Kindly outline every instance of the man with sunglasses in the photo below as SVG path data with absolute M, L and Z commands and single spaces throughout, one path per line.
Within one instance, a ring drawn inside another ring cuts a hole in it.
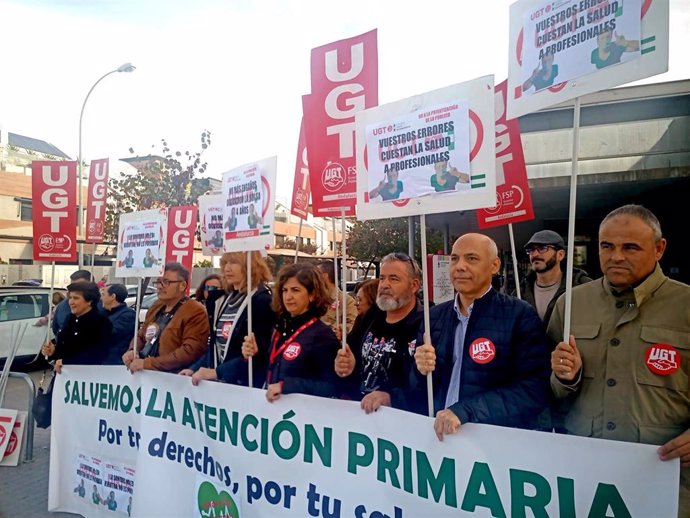
M 163 276 L 154 281 L 158 295 L 158 300 L 148 311 L 144 322 L 138 333 L 137 358 L 131 347 L 122 357 L 124 363 L 132 373 L 144 369 L 175 372 L 187 367 L 206 353 L 209 331 L 208 315 L 203 305 L 187 297 L 186 292 L 189 279 L 189 271 L 178 262 L 170 262 L 165 265 Z
M 565 292 L 566 285 L 565 258 L 566 254 L 564 241 L 558 233 L 550 230 L 542 230 L 534 234 L 527 243 L 524 248 L 529 258 L 532 269 L 523 279 L 521 283 L 521 290 L 522 298 L 536 309 L 539 316 L 546 327 L 558 297 Z M 583 284 L 592 280 L 583 269 L 573 268 L 573 286 Z

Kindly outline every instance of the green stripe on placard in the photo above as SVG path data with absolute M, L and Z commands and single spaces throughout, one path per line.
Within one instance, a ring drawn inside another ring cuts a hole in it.
M 475 180 L 484 179 L 486 178 L 486 174 L 480 174 L 476 175 L 473 175 L 471 176 L 471 180 Z
M 479 183 L 477 184 L 471 184 L 471 189 L 478 188 L 486 187 L 486 184 L 484 183 Z
M 641 50 L 641 54 L 646 54 L 655 51 L 655 46 L 647 48 Z
M 641 42 L 642 45 L 655 41 L 655 36 L 650 36 L 650 37 L 642 39 Z

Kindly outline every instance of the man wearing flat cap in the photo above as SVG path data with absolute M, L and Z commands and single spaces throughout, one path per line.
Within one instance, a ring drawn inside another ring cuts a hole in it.
M 566 289 L 566 280 L 565 259 L 566 253 L 564 239 L 557 233 L 550 230 L 542 230 L 534 234 L 527 243 L 524 248 L 529 258 L 532 269 L 523 279 L 521 283 L 521 293 L 524 300 L 534 307 L 546 327 L 557 299 Z M 573 286 L 586 283 L 592 280 L 583 269 L 573 268 Z

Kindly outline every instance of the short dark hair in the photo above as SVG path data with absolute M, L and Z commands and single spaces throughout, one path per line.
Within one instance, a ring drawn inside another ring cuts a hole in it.
M 335 265 L 333 261 L 322 261 L 318 266 L 320 271 L 326 274 L 332 284 L 335 284 Z
M 92 279 L 92 275 L 88 270 L 82 269 L 76 271 L 70 275 L 70 280 L 74 282 L 74 281 L 81 280 L 85 280 L 89 282 L 92 282 L 93 278 Z
M 116 283 L 110 284 L 106 287 L 108 295 L 114 295 L 118 303 L 123 303 L 128 295 L 128 291 L 125 285 Z
M 95 308 L 100 299 L 100 290 L 96 283 L 90 282 L 74 282 L 67 286 L 68 293 L 80 293 L 86 301 L 91 303 L 91 307 Z
M 633 204 L 628 204 L 617 208 L 608 213 L 606 217 L 602 221 L 600 225 L 600 229 L 607 221 L 615 217 L 624 215 L 636 217 L 644 222 L 653 232 L 655 243 L 661 240 L 663 236 L 660 224 L 658 218 L 648 209 L 641 205 Z
M 177 273 L 182 279 L 185 283 L 189 284 L 189 272 L 181 263 L 177 262 L 167 262 L 164 267 L 164 272 L 171 271 Z
M 273 297 L 272 308 L 279 316 L 283 316 L 287 312 L 282 299 L 282 290 L 287 281 L 292 278 L 296 278 L 299 283 L 306 288 L 309 295 L 313 295 L 314 299 L 310 303 L 309 308 L 315 316 L 320 317 L 326 313 L 331 302 L 324 282 L 316 267 L 309 263 L 297 263 L 284 266 L 279 272 L 277 280 L 273 290 Z

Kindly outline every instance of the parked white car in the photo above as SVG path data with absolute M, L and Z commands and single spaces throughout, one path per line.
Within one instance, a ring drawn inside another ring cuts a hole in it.
M 139 326 L 141 326 L 145 319 L 148 309 L 158 300 L 158 296 L 157 292 L 156 292 L 145 295 L 143 298 L 139 310 Z M 131 303 L 127 304 L 134 309 L 134 297 Z
M 41 348 L 47 337 L 48 329 L 47 325 L 37 325 L 39 320 L 48 313 L 50 291 L 50 287 L 36 287 L 11 286 L 7 287 L 0 287 L 0 364 L 4 364 L 9 353 L 12 342 L 13 332 L 26 326 L 23 337 L 15 357 L 15 364 L 21 364 L 33 360 L 40 352 Z M 57 288 L 55 290 L 65 291 L 66 290 Z
M 137 285 L 126 285 L 127 289 L 127 297 L 124 303 L 131 307 L 133 307 L 136 300 Z M 145 297 L 149 295 L 158 293 L 156 290 L 150 283 L 145 290 Z

